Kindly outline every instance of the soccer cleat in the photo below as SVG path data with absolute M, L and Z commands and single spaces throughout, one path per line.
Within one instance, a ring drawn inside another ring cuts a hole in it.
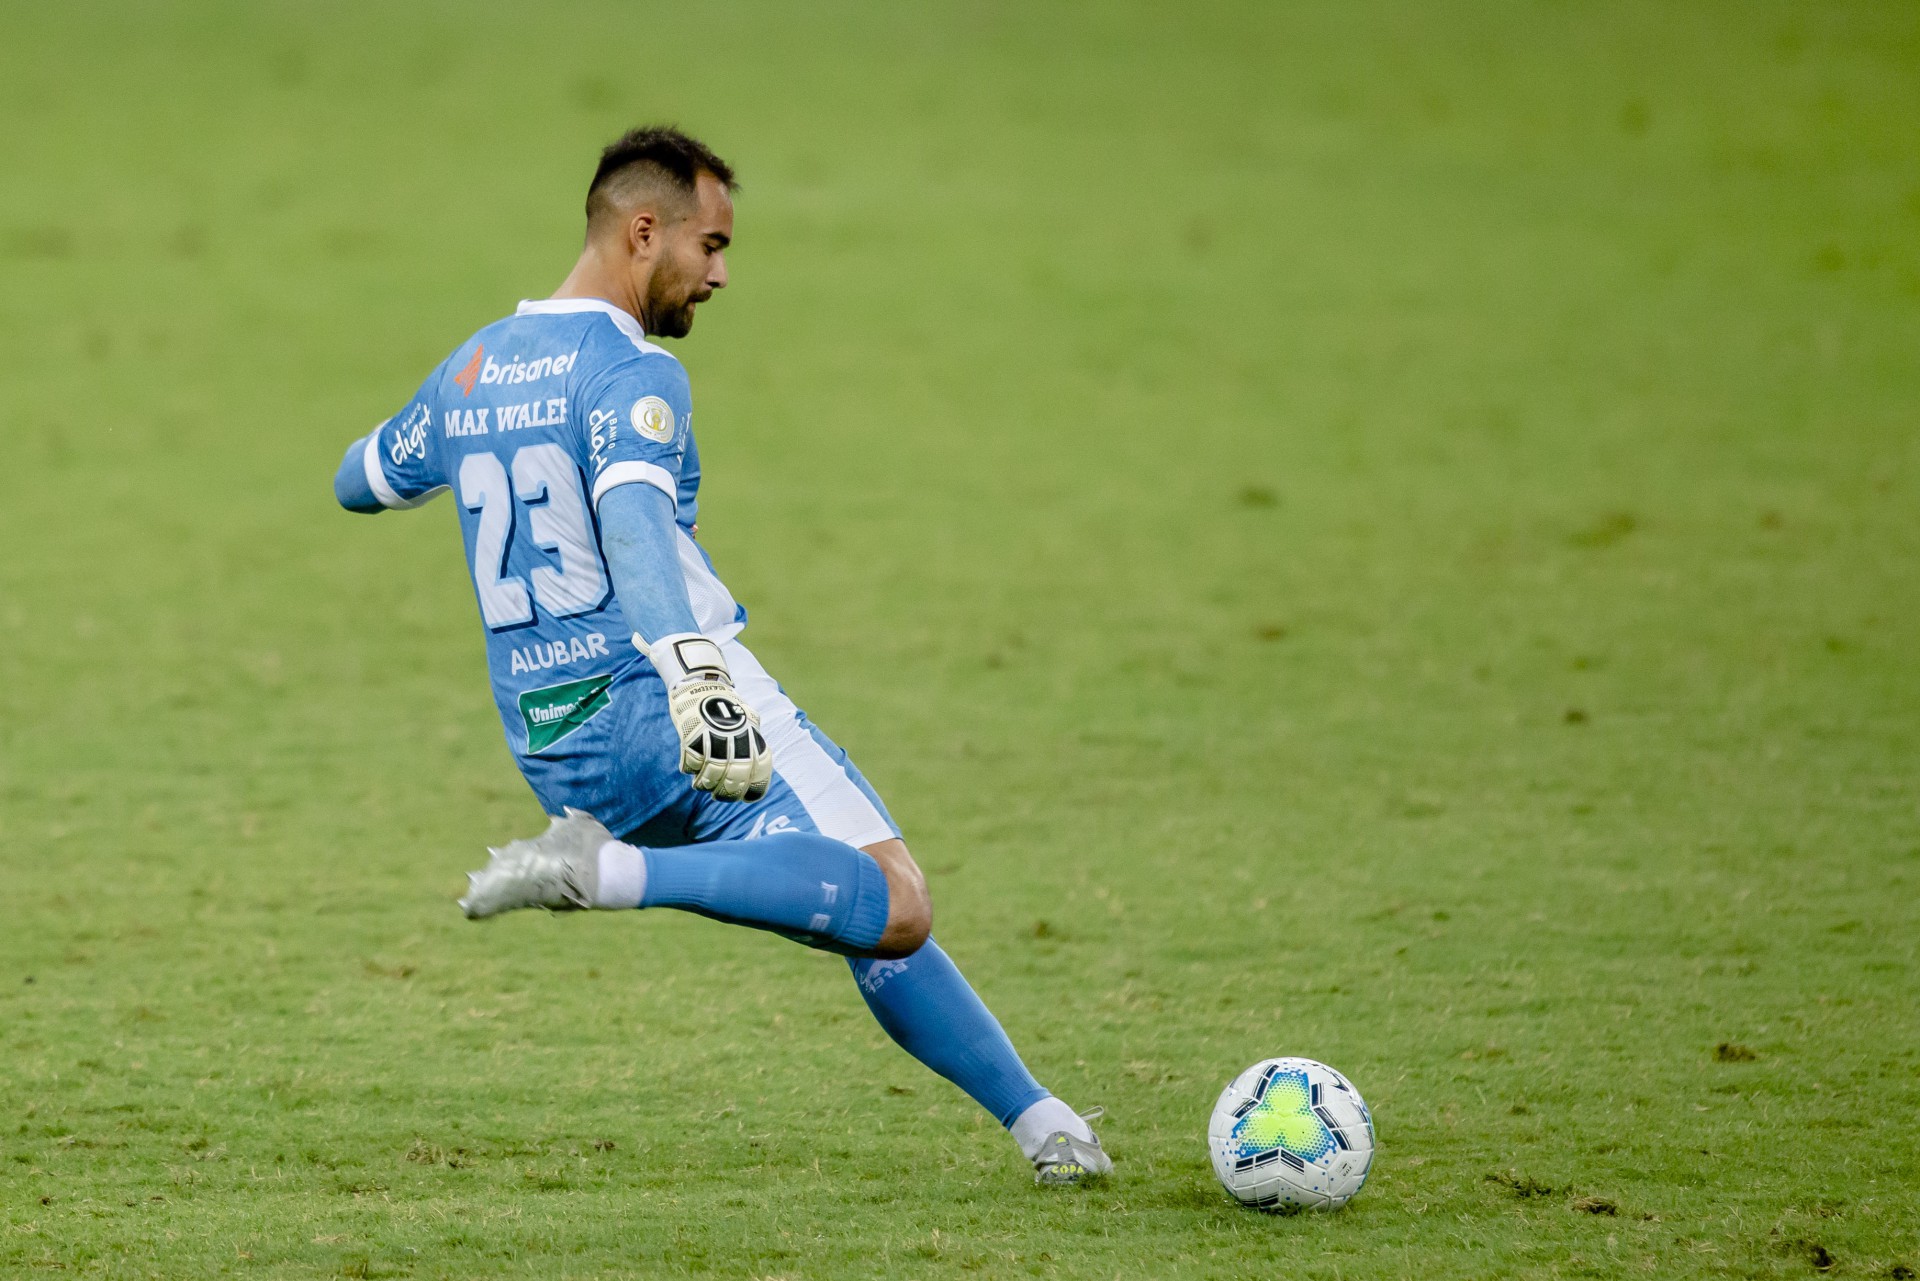
M 1067 1131 L 1055 1131 L 1045 1138 L 1040 1154 L 1034 1158 L 1035 1183 L 1052 1186 L 1069 1186 L 1100 1178 L 1111 1172 L 1112 1162 L 1102 1148 L 1097 1135 L 1088 1140 L 1081 1140 Z M 1104 1115 L 1104 1108 L 1096 1107 L 1080 1116 L 1087 1122 L 1098 1120 Z
M 556 911 L 579 910 L 593 907 L 598 886 L 600 848 L 612 838 L 611 833 L 588 813 L 568 807 L 562 817 L 552 818 L 548 831 L 535 838 L 512 841 L 504 850 L 491 849 L 488 867 L 469 874 L 469 891 L 458 903 L 469 919 L 480 919 L 515 909 L 541 907 Z

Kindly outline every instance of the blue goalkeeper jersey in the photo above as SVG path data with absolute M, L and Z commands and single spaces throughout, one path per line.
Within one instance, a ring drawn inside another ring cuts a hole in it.
M 524 301 L 513 315 L 480 330 L 435 370 L 406 405 L 365 439 L 363 453 L 367 484 L 386 508 L 413 508 L 451 489 L 485 634 L 492 686 L 507 738 L 524 775 L 550 814 L 569 804 L 589 811 L 617 833 L 636 828 L 660 807 L 679 781 L 679 740 L 668 715 L 665 686 L 630 639 L 600 546 L 596 508 L 604 493 L 625 483 L 653 485 L 675 502 L 678 564 L 698 628 L 718 641 L 737 635 L 747 619 L 693 538 L 700 473 L 686 372 L 673 356 L 647 340 L 632 316 L 599 299 Z

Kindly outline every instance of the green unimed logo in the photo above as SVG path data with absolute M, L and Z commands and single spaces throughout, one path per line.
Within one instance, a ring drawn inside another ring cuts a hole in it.
M 538 754 L 588 722 L 612 701 L 608 690 L 613 678 L 609 674 L 524 692 L 519 697 L 518 704 L 527 730 L 528 754 Z

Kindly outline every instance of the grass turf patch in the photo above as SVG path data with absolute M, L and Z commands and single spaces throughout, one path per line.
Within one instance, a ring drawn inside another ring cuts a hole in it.
M 1920 337 L 1920 21 L 1900 6 L 1372 5 L 1303 12 L 1271 6 L 729 9 L 637 17 L 620 6 L 22 8 L 0 53 L 0 259 L 8 500 L 0 506 L 0 835 L 11 853 L 0 959 L 0 1268 L 120 1275 L 1386 1276 L 1907 1274 L 1920 1265 L 1915 900 L 1920 861 L 1915 337 Z M 1076 1104 L 1105 1103 L 1118 1177 L 1097 1191 L 1043 1196 L 995 1125 L 884 1041 L 836 959 L 673 914 L 464 923 L 450 903 L 485 845 L 538 824 L 489 709 L 467 577 L 444 509 L 361 521 L 333 510 L 326 483 L 345 443 L 391 411 L 459 339 L 565 273 L 594 148 L 628 124 L 666 116 L 704 133 L 744 174 L 733 285 L 679 350 L 692 372 L 706 473 L 701 538 L 754 619 L 747 641 L 880 787 L 930 875 L 941 937 L 1047 1083 Z M 1275 1219 L 1235 1210 L 1212 1184 L 1201 1137 L 1214 1093 L 1247 1062 L 1281 1052 L 1333 1062 L 1374 1105 L 1382 1150 L 1369 1188 L 1338 1216 Z

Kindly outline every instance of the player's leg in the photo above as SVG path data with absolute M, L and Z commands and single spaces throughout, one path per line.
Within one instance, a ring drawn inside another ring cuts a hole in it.
M 860 991 L 882 1028 L 908 1053 L 967 1093 L 1009 1130 L 1043 1182 L 1070 1183 L 1110 1167 L 1085 1119 L 1038 1084 L 1003 1029 L 927 929 L 929 917 L 923 877 L 902 840 L 892 836 L 859 849 L 818 831 L 819 820 L 837 820 L 810 783 L 811 810 L 777 770 L 772 789 L 760 802 L 675 810 L 620 842 L 588 814 L 571 810 L 539 837 L 510 844 L 475 880 L 463 907 L 475 918 L 522 907 L 623 909 L 673 907 L 780 933 L 817 948 L 847 952 Z M 837 758 L 842 802 L 867 788 L 840 750 L 825 744 Z M 693 844 L 654 844 L 728 831 L 745 834 Z
M 1000 1024 L 942 948 L 927 935 L 932 916 L 925 880 L 883 803 L 844 750 L 811 724 L 742 647 L 728 646 L 729 666 L 766 725 L 782 787 L 788 792 L 745 829 L 800 826 L 857 846 L 884 869 L 896 907 L 896 918 L 910 926 L 884 955 L 849 959 L 861 993 L 878 1022 L 904 1050 L 969 1095 L 1009 1130 L 1044 1182 L 1068 1183 L 1109 1170 L 1110 1163 L 1086 1121 L 1036 1081 Z M 738 833 L 750 820 L 734 807 L 715 804 L 702 811 L 727 823 L 727 833 Z
M 679 908 L 728 922 L 774 931 L 816 948 L 862 957 L 898 957 L 914 953 L 926 940 L 931 920 L 924 879 L 912 861 L 883 848 L 865 850 L 821 832 L 778 768 L 767 796 L 750 805 L 712 803 L 703 807 L 715 820 L 695 834 L 698 844 L 656 844 L 645 829 L 622 842 L 607 842 L 597 852 L 598 889 L 595 907 Z
M 760 803 L 711 806 L 706 832 L 744 829 L 746 835 L 687 845 L 653 844 L 700 834 L 675 813 L 619 842 L 589 815 L 571 810 L 540 837 L 512 843 L 475 880 L 463 907 L 475 918 L 521 907 L 620 909 L 674 907 L 779 933 L 820 949 L 847 952 L 861 993 L 881 1026 L 908 1053 L 967 1093 L 1009 1130 L 1043 1182 L 1071 1183 L 1110 1168 L 1087 1122 L 1038 1083 L 1021 1059 L 1005 1032 L 941 947 L 928 936 L 925 882 L 904 843 L 894 836 L 859 849 L 818 831 L 818 820 L 777 771 L 773 786 Z M 846 792 L 858 791 L 864 782 L 847 760 L 841 778 Z
M 871 1013 L 894 1041 L 924 1065 L 963 1090 L 1008 1129 L 1042 1181 L 1068 1183 L 1106 1172 L 1111 1166 L 1086 1120 L 1040 1085 L 1025 1065 L 1000 1024 L 938 943 L 930 937 L 916 952 L 901 958 L 849 958 L 853 974 Z M 866 848 L 879 861 L 912 861 L 903 842 L 894 840 Z
M 875 858 L 849 844 L 791 824 L 744 839 L 720 839 L 696 845 L 662 845 L 646 828 L 620 841 L 590 815 L 571 808 L 541 835 L 494 851 L 488 867 L 470 877 L 469 893 L 460 903 L 470 918 L 481 918 L 520 908 L 577 909 L 674 908 L 781 934 L 814 947 L 856 956 L 903 955 L 916 949 L 926 936 L 925 904 L 904 893 L 896 913 L 887 874 Z M 777 776 L 770 797 L 782 789 Z
M 617 861 L 634 870 L 625 880 L 632 895 L 636 873 L 646 880 L 638 905 L 674 907 L 773 930 L 823 948 L 853 955 L 896 957 L 914 952 L 925 940 L 931 921 L 924 877 L 898 844 L 899 830 L 875 794 L 850 769 L 845 753 L 816 730 L 745 646 L 731 640 L 722 646 L 739 695 L 756 711 L 773 756 L 775 775 L 765 796 L 754 802 L 719 802 L 704 794 L 693 795 L 685 822 L 666 829 L 651 823 L 626 839 L 641 850 L 638 860 L 609 850 L 608 868 Z M 848 890 L 857 890 L 861 901 L 843 928 L 840 917 Z
M 767 795 L 754 803 L 722 803 L 698 793 L 619 842 L 586 816 L 571 813 L 544 836 L 500 852 L 463 904 L 475 916 L 516 907 L 674 907 L 778 932 L 816 947 L 851 953 L 854 976 L 876 1020 L 903 1049 L 971 1096 L 1008 1128 L 1044 1182 L 1069 1183 L 1111 1167 L 1086 1121 L 1037 1083 L 997 1021 L 942 949 L 928 939 L 931 916 L 925 881 L 884 806 L 843 750 L 812 726 L 743 647 L 725 647 L 738 688 L 759 714 L 774 755 L 775 777 Z
M 680 795 L 639 829 L 618 840 L 590 815 L 570 808 L 541 835 L 494 851 L 488 867 L 473 874 L 462 907 L 474 919 L 522 908 L 575 909 L 674 908 L 781 934 L 815 947 L 849 955 L 895 957 L 912 953 L 925 941 L 931 921 L 924 878 L 898 841 L 892 821 L 872 794 L 849 782 L 839 748 L 809 732 L 802 715 L 763 673 L 764 688 L 748 687 L 776 756 L 776 772 L 765 795 L 756 802 L 722 802 L 683 783 Z M 743 649 L 732 647 L 743 668 L 753 660 Z M 874 844 L 879 857 L 858 847 L 861 840 Z

